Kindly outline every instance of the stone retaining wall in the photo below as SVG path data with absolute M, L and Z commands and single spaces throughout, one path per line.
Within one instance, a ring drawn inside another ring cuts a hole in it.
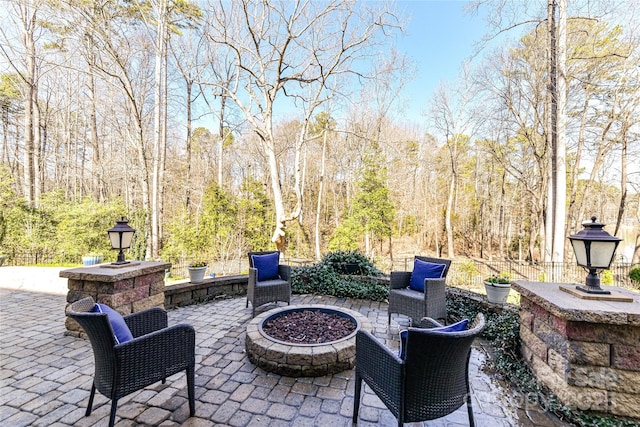
M 164 297 L 164 305 L 165 309 L 170 309 L 204 302 L 219 298 L 247 295 L 248 275 L 235 275 L 233 276 L 224 276 L 212 278 L 205 278 L 201 283 L 194 283 L 188 282 L 170 285 L 165 286 Z

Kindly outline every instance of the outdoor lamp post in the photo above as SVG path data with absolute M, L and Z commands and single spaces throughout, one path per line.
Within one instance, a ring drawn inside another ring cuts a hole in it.
M 118 219 L 115 226 L 107 231 L 111 244 L 112 248 L 119 251 L 117 262 L 111 264 L 116 265 L 126 264 L 130 262 L 125 260 L 123 249 L 127 249 L 130 247 L 133 236 L 136 230 L 129 226 L 123 215 L 119 221 Z
M 617 247 L 622 239 L 613 236 L 603 230 L 604 224 L 596 222 L 596 217 L 592 216 L 590 222 L 587 221 L 582 224 L 584 228 L 579 233 L 569 236 L 578 265 L 586 268 L 589 272 L 586 278 L 586 286 L 577 286 L 576 289 L 589 293 L 596 294 L 610 294 L 611 292 L 600 288 L 600 279 L 598 275 L 598 270 L 608 269 L 613 259 Z

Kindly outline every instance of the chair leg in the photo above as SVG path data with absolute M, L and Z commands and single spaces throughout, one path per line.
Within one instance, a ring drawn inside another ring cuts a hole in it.
M 192 418 L 195 414 L 195 401 L 194 378 L 194 373 L 195 369 L 193 365 L 187 368 L 187 377 L 188 395 L 190 415 Z
M 117 407 L 117 399 L 112 399 L 112 403 L 111 408 L 109 423 L 109 427 L 113 427 L 115 422 L 116 411 Z
M 390 311 L 388 314 L 388 325 L 390 325 L 391 315 Z
M 468 392 L 466 397 L 467 403 L 467 408 L 469 419 L 469 425 L 470 427 L 474 427 L 475 426 L 473 413 L 471 396 Z
M 85 413 L 85 416 L 89 416 L 91 414 L 93 402 L 96 390 L 95 383 L 93 383 L 92 386 L 88 403 L 87 409 Z
M 355 377 L 354 404 L 352 419 L 353 424 L 357 424 L 361 395 L 362 382 L 362 378 L 356 369 Z

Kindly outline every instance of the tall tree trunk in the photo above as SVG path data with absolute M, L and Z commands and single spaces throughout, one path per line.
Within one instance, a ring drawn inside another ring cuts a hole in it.
M 36 131 L 34 128 L 34 109 L 35 105 L 34 100 L 37 101 L 36 84 L 36 59 L 34 35 L 34 28 L 36 21 L 36 11 L 32 11 L 29 6 L 26 4 L 21 7 L 23 29 L 22 34 L 25 51 L 25 55 L 26 67 L 24 75 L 25 92 L 24 95 L 24 145 L 23 176 L 24 196 L 29 206 L 35 207 L 35 187 L 34 164 L 34 135 Z
M 219 130 L 218 159 L 217 170 L 217 179 L 219 187 L 223 189 L 223 155 L 225 139 L 225 132 L 224 123 L 226 103 L 227 97 L 223 95 L 219 97 L 221 98 L 220 105 Z
M 553 200 L 554 206 L 553 241 L 552 261 L 559 263 L 564 262 L 564 250 L 566 242 L 565 232 L 566 210 L 566 113 L 567 96 L 566 65 L 567 6 L 566 0 L 558 0 L 558 13 L 559 11 L 556 59 L 557 66 L 556 95 L 556 114 L 554 138 L 555 143 L 553 152 L 554 156 L 553 174 L 554 178 L 554 196 Z M 562 276 L 562 269 L 555 268 L 559 277 L 554 277 L 554 281 L 559 281 Z
M 32 96 L 32 107 L 33 145 L 33 206 L 37 208 L 39 206 L 39 202 L 43 188 L 43 168 L 42 164 L 43 152 L 42 136 L 40 126 L 40 109 L 38 103 L 38 87 L 35 78 Z
M 193 81 L 185 78 L 186 92 L 186 139 L 186 165 L 187 169 L 186 173 L 185 194 L 185 207 L 188 213 L 191 202 L 191 183 L 192 179 L 191 175 L 192 171 L 191 167 L 192 147 L 193 130 L 192 129 L 193 125 L 192 120 L 192 104 L 191 97 L 193 85 Z
M 95 71 L 95 54 L 93 51 L 93 45 L 92 41 L 89 47 L 90 51 L 90 58 L 88 78 L 89 80 L 90 106 L 90 125 L 92 156 L 92 192 L 94 199 L 101 202 L 104 201 L 105 195 L 102 184 L 102 170 L 101 153 L 98 135 L 97 113 L 96 106 L 97 99 L 96 98 Z
M 456 184 L 456 176 L 455 171 L 452 175 L 449 189 L 448 193 L 447 206 L 445 214 L 445 226 L 447 237 L 447 253 L 450 258 L 455 258 L 454 248 L 453 233 L 451 219 L 453 207 L 454 196 Z
M 627 196 L 627 151 L 628 129 L 628 125 L 625 120 L 621 131 L 622 137 L 620 142 L 621 144 L 621 151 L 620 160 L 621 164 L 620 179 L 620 185 L 621 193 L 617 218 L 613 235 L 618 237 L 624 215 Z
M 154 258 L 158 257 L 159 241 L 159 232 L 160 226 L 159 222 L 160 212 L 160 187 L 162 186 L 160 170 L 162 166 L 161 157 L 165 147 L 162 146 L 164 139 L 163 112 L 166 107 L 166 95 L 163 90 L 164 59 L 166 55 L 166 34 L 167 4 L 166 0 L 159 0 L 155 6 L 157 23 L 156 28 L 155 72 L 154 79 L 155 84 L 154 95 L 154 132 L 152 158 L 152 169 L 151 206 L 150 253 L 146 255 Z
M 162 88 L 161 92 L 163 95 L 163 106 L 161 117 L 161 124 L 162 128 L 161 137 L 160 162 L 158 197 L 158 215 L 157 246 L 158 253 L 156 253 L 155 257 L 159 257 L 159 252 L 162 248 L 163 237 L 164 211 L 164 179 L 166 167 L 167 141 L 167 68 L 168 56 L 166 53 L 166 48 L 167 44 L 165 42 L 165 53 L 162 59 L 163 67 L 162 82 Z
M 315 223 L 315 252 L 316 260 L 320 261 L 321 257 L 320 225 L 321 214 L 322 200 L 325 172 L 326 152 L 327 138 L 327 134 L 326 123 L 323 132 L 323 139 L 321 155 L 321 168 L 319 180 L 318 194 L 317 201 Z
M 546 188 L 547 196 L 544 224 L 545 228 L 544 233 L 544 238 L 541 243 L 543 251 L 543 258 L 544 262 L 551 262 L 553 259 L 553 235 L 555 212 L 554 194 L 555 190 L 555 177 L 554 173 L 555 163 L 555 155 L 556 135 L 555 130 L 557 114 L 556 101 L 557 97 L 556 74 L 556 61 L 557 57 L 556 44 L 555 0 L 548 0 L 547 5 L 547 27 L 548 37 L 547 60 L 547 80 L 548 78 L 545 114 L 546 126 L 546 141 L 547 145 L 550 149 L 546 152 L 552 153 L 547 158 L 548 165 L 547 169 L 548 179 L 548 184 Z

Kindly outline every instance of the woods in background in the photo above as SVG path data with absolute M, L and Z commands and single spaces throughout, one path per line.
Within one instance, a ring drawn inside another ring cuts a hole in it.
M 136 257 L 169 259 L 198 255 L 227 260 L 253 249 L 277 247 L 294 257 L 318 258 L 328 250 L 359 248 L 369 256 L 384 257 L 415 253 L 550 262 L 549 216 L 555 165 L 550 86 L 551 35 L 557 12 L 553 1 L 522 5 L 515 22 L 506 22 L 512 2 L 492 2 L 492 15 L 506 18 L 491 29 L 498 35 L 515 26 L 526 28 L 522 37 L 485 52 L 485 59 L 464 66 L 458 79 L 443 83 L 425 104 L 424 122 L 416 126 L 404 119 L 399 91 L 411 79 L 412 62 L 392 45 L 407 20 L 391 3 L 345 1 L 189 1 L 177 0 L 66 2 L 4 0 L 0 44 L 0 252 L 62 250 L 61 258 L 72 258 L 84 251 L 104 249 L 101 236 L 121 214 L 130 217 L 137 231 Z M 579 1 L 567 9 L 565 61 L 566 127 L 566 185 L 564 235 L 580 231 L 582 222 L 594 214 L 631 247 L 629 258 L 640 263 L 640 182 L 638 22 L 621 20 L 634 1 L 583 10 Z

